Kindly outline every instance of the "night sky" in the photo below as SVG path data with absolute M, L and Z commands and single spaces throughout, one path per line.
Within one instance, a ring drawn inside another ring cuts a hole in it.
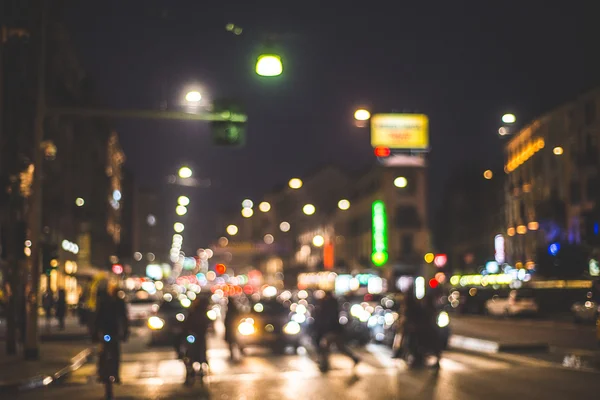
M 473 168 L 502 167 L 502 142 L 496 134 L 503 112 L 514 112 L 522 124 L 600 83 L 599 8 L 593 1 L 510 1 L 496 2 L 464 1 L 334 2 L 281 2 L 235 1 L 70 1 L 66 20 L 84 68 L 95 81 L 99 97 L 108 106 L 126 108 L 157 108 L 164 100 L 174 110 L 188 84 L 199 83 L 210 97 L 233 96 L 245 104 L 249 118 L 246 148 L 234 150 L 212 147 L 206 125 L 188 122 L 115 121 L 131 168 L 139 184 L 152 184 L 174 172 L 183 162 L 191 165 L 197 175 L 213 179 L 213 188 L 194 191 L 189 216 L 196 222 L 186 238 L 202 246 L 215 237 L 214 214 L 224 206 L 237 207 L 245 196 L 260 201 L 260 195 L 279 183 L 312 170 L 325 163 L 335 163 L 354 170 L 374 162 L 367 131 L 353 127 L 352 114 L 357 105 L 368 105 L 373 112 L 414 111 L 429 114 L 431 134 L 430 173 L 430 202 L 434 208 L 441 200 L 441 188 L 451 169 L 462 162 L 473 163 Z M 284 64 L 284 75 L 275 81 L 255 76 L 253 65 L 265 35 L 275 35 Z M 224 29 L 229 21 L 244 28 L 242 36 L 236 36 Z

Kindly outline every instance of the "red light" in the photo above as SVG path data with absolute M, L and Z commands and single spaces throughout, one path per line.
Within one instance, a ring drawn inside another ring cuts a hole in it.
M 215 267 L 215 272 L 220 275 L 224 274 L 226 271 L 226 266 L 223 264 L 217 264 Z
M 381 146 L 375 147 L 374 154 L 378 157 L 387 157 L 389 156 L 391 152 L 389 148 L 387 147 Z
M 429 286 L 434 289 L 439 285 L 438 279 L 437 281 L 435 278 L 434 278 L 433 278 L 429 280 Z
M 434 260 L 434 264 L 438 267 L 440 268 L 444 266 L 447 262 L 447 256 L 444 254 L 439 254 L 435 256 Z
M 250 285 L 245 285 L 243 288 L 244 293 L 248 295 L 251 295 L 254 291 L 253 287 Z
M 123 273 L 124 270 L 122 265 L 118 264 L 113 264 L 112 269 L 113 273 L 118 274 L 118 275 Z

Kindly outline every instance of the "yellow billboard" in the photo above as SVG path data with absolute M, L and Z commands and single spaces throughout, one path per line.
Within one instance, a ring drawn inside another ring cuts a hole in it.
M 371 141 L 372 147 L 384 146 L 393 149 L 420 150 L 427 150 L 429 146 L 428 129 L 428 117 L 423 114 L 376 114 L 371 119 Z

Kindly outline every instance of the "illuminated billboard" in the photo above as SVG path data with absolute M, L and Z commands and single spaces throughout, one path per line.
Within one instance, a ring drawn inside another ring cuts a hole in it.
M 388 260 L 388 243 L 387 220 L 386 210 L 384 202 L 380 200 L 376 200 L 372 205 L 372 252 L 371 259 L 374 265 L 378 267 L 384 266 Z
M 392 149 L 417 150 L 426 151 L 429 146 L 429 126 L 428 117 L 423 114 L 376 114 L 371 119 L 371 143 L 373 148 L 383 146 Z

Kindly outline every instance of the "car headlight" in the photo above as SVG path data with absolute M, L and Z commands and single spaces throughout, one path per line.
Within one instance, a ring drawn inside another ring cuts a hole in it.
M 251 319 L 246 319 L 241 322 L 238 326 L 238 331 L 241 335 L 246 336 L 253 335 L 256 331 L 254 324 L 254 321 Z
M 450 320 L 449 315 L 446 311 L 442 311 L 438 316 L 437 321 L 437 325 L 441 328 L 443 328 L 449 325 Z
M 159 330 L 163 328 L 164 326 L 164 320 L 158 317 L 154 316 L 153 316 L 148 319 L 148 327 L 153 330 Z
M 291 321 L 284 325 L 283 330 L 285 334 L 290 335 L 296 335 L 301 332 L 300 331 L 301 329 L 299 324 L 295 321 Z

